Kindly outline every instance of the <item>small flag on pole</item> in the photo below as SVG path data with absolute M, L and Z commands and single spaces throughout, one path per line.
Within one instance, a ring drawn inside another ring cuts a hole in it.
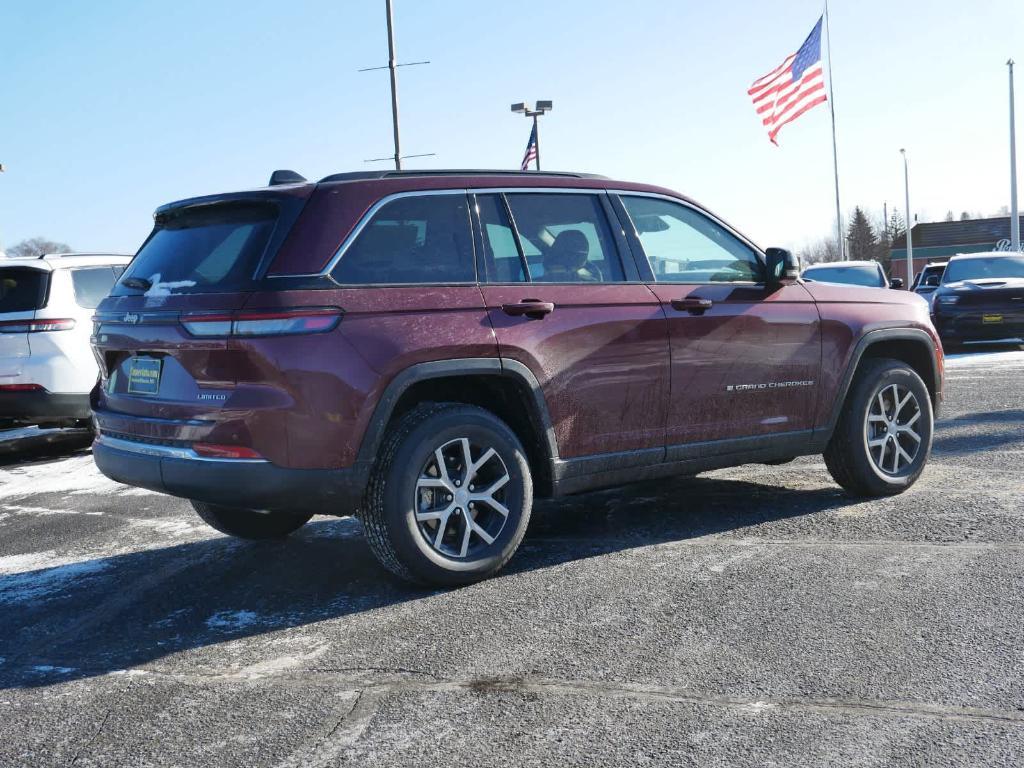
M 538 156 L 537 141 L 537 126 L 535 121 L 534 123 L 528 143 L 521 165 L 521 170 L 528 170 L 530 163 L 536 160 Z
M 793 121 L 817 105 L 827 101 L 824 79 L 821 46 L 822 17 L 818 22 L 799 50 L 785 59 L 781 65 L 754 82 L 748 92 L 759 115 L 768 131 L 771 142 L 777 145 L 776 137 L 783 126 Z

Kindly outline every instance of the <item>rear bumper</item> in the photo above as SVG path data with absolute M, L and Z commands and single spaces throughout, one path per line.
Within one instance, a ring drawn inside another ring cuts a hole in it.
M 88 394 L 56 394 L 43 390 L 18 392 L 0 392 L 0 418 L 11 419 L 31 423 L 40 423 L 89 418 L 91 412 Z
M 368 469 L 361 466 L 341 469 L 294 469 L 281 467 L 264 460 L 214 459 L 197 456 L 190 448 L 149 444 L 100 435 L 93 445 L 94 460 L 102 473 L 115 481 L 181 497 L 215 504 L 254 509 L 276 509 L 330 515 L 347 515 L 355 512 L 366 484 Z

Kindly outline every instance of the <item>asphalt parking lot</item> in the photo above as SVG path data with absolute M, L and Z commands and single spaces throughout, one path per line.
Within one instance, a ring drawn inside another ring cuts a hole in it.
M 504 575 L 451 593 L 416 591 L 388 577 L 375 563 L 353 519 L 317 518 L 282 545 L 241 543 L 209 530 L 182 500 L 116 485 L 97 474 L 81 434 L 46 435 L 30 430 L 7 436 L 0 453 L 0 765 L 324 765 L 845 765 L 1022 765 L 1024 747 L 1024 351 L 1002 350 L 953 357 L 932 460 L 921 482 L 903 496 L 868 503 L 852 500 L 831 482 L 819 457 L 774 467 L 749 466 L 539 505 L 523 547 Z

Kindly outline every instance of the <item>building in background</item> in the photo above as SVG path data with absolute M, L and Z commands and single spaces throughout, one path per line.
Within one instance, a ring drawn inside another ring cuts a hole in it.
M 971 253 L 1010 249 L 1010 216 L 990 218 L 922 223 L 915 224 L 912 229 L 912 237 L 915 275 L 929 262 L 946 260 L 951 256 L 961 253 Z M 891 252 L 890 278 L 903 278 L 908 287 L 913 279 L 913 274 L 908 278 L 906 274 L 906 233 L 894 239 Z

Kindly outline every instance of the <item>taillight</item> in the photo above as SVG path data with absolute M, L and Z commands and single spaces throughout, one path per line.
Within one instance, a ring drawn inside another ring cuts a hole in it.
M 38 332 L 70 330 L 74 328 L 76 320 L 68 318 L 63 319 L 48 319 L 26 320 L 0 321 L 0 333 L 19 333 Z
M 45 388 L 41 385 L 33 383 L 26 383 L 24 384 L 12 384 L 0 385 L 0 392 L 34 392 L 45 391 Z
M 197 442 L 193 443 L 192 447 L 196 454 L 205 457 L 212 458 L 235 459 L 262 459 L 263 457 L 253 449 L 241 446 L 213 444 Z
M 326 332 L 334 329 L 341 320 L 342 312 L 334 308 L 312 308 L 306 309 L 242 312 L 231 314 L 190 314 L 182 317 L 181 323 L 189 334 L 199 337 L 259 336 L 288 335 Z

